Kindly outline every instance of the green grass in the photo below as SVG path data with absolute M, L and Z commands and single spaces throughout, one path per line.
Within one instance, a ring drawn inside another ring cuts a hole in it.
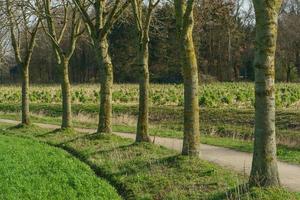
M 0 134 L 0 186 L 1 190 L 0 195 L 0 199 L 6 200 L 19 200 L 30 199 L 32 200 L 39 199 L 43 200 L 48 199 L 67 199 L 99 199 L 108 200 L 121 199 L 116 192 L 115 189 L 106 182 L 96 177 L 92 170 L 87 166 L 60 149 L 48 146 L 32 140 L 10 136 L 10 134 L 6 134 L 6 136 Z
M 224 132 L 229 132 L 230 128 L 233 129 L 235 134 L 241 134 L 241 129 L 236 128 L 232 127 L 235 125 L 225 125 L 218 127 L 215 125 L 209 127 L 206 122 L 206 129 L 201 130 L 202 135 L 201 138 L 201 142 L 204 144 L 219 146 L 245 152 L 253 152 L 253 142 L 250 140 L 243 140 L 237 136 L 233 137 L 230 133 L 227 138 L 226 135 Z M 284 145 L 278 144 L 278 156 L 279 160 L 287 162 L 294 164 L 300 164 L 300 148 L 296 147 L 291 147 Z M 165 128 L 161 128 L 154 126 L 152 126 L 149 131 L 151 135 L 156 136 L 175 138 L 183 138 L 183 132 L 177 130 Z M 37 115 L 32 115 L 32 121 L 34 122 L 51 124 L 60 125 L 61 119 L 60 117 L 53 117 Z M 114 125 L 113 130 L 117 132 L 122 132 L 135 133 L 136 126 L 122 125 Z M 97 128 L 96 122 L 78 121 L 74 120 L 74 124 L 76 127 L 93 128 Z M 10 119 L 15 120 L 19 120 L 19 114 L 0 114 L 0 118 Z M 207 134 L 212 131 L 211 129 L 215 128 L 214 132 L 220 132 L 213 135 Z M 248 119 L 240 119 L 245 121 Z
M 250 192 L 242 196 L 241 200 L 248 200 L 252 199 L 259 200 L 299 200 L 300 198 L 300 194 L 296 195 L 288 192 L 288 191 L 280 189 L 281 188 L 273 188 L 262 190 L 259 188 L 253 188 Z
M 0 133 L 7 135 L 30 138 L 32 140 L 37 140 L 67 150 L 84 162 L 91 166 L 96 172 L 109 180 L 119 191 L 125 199 L 132 199 L 136 200 L 143 199 L 159 199 L 202 200 L 211 200 L 228 199 L 232 195 L 236 197 L 239 196 L 243 199 L 257 199 L 257 196 L 263 195 L 265 200 L 273 200 L 275 196 L 281 198 L 275 198 L 279 200 L 292 199 L 300 199 L 299 195 L 294 193 L 290 193 L 284 190 L 276 188 L 268 190 L 256 189 L 241 196 L 235 187 L 244 183 L 246 178 L 224 169 L 208 162 L 195 158 L 191 158 L 180 156 L 174 151 L 151 144 L 135 144 L 130 140 L 111 135 L 101 135 L 87 134 L 75 132 L 55 132 L 37 127 L 28 127 L 16 129 L 4 124 L 0 124 Z

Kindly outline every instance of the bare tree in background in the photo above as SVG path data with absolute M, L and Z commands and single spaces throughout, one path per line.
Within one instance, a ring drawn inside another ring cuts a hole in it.
M 280 78 L 282 80 L 286 80 L 287 83 L 295 79 L 296 74 L 298 73 L 298 79 L 300 76 L 300 17 L 300 0 L 285 0 L 282 7 L 279 19 L 278 42 L 278 47 L 276 59 L 277 59 L 277 74 L 276 78 Z
M 89 1 L 79 0 L 73 0 L 80 12 L 88 30 L 93 43 L 94 48 L 98 64 L 99 64 L 100 68 L 101 77 L 100 78 L 101 83 L 100 102 L 99 123 L 97 133 L 112 133 L 112 97 L 113 75 L 113 66 L 109 52 L 108 35 L 113 27 L 129 4 L 129 1 L 122 2 L 121 0 L 114 0 L 110 1 L 106 0 L 93 0 Z
M 7 25 L 9 26 L 10 32 L 11 44 L 13 48 L 15 56 L 15 59 L 22 72 L 22 125 L 30 125 L 29 100 L 29 68 L 35 44 L 36 37 L 40 23 L 40 19 L 36 15 L 33 10 L 28 7 L 27 4 L 30 0 L 20 1 L 5 0 L 5 10 L 7 18 Z
M 7 60 L 8 62 L 8 58 L 7 58 L 9 54 L 10 41 L 8 37 L 9 29 L 6 24 L 6 15 L 4 11 L 5 10 L 0 9 L 0 75 L 1 79 L 0 81 L 3 82 L 4 75 L 4 71 L 7 71 L 8 65 Z M 4 5 L 0 4 L 0 8 L 2 8 L 2 6 Z

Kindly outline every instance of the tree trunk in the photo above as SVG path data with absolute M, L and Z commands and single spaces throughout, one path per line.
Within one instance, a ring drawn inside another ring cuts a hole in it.
M 22 124 L 25 125 L 29 125 L 30 123 L 29 103 L 29 65 L 25 64 L 22 64 Z
M 137 60 L 138 65 L 140 72 L 139 96 L 139 109 L 138 122 L 137 127 L 136 142 L 150 142 L 151 140 L 148 133 L 148 129 L 149 103 L 149 70 L 148 68 L 149 58 L 148 39 L 147 37 L 141 40 L 144 40 L 140 42 Z
M 100 83 L 101 81 L 100 102 L 100 109 L 99 116 L 98 133 L 112 133 L 112 98 L 113 76 L 113 67 L 110 55 L 109 54 L 109 45 L 107 39 L 105 38 L 99 42 L 97 49 L 97 53 L 99 57 L 101 78 Z
M 238 81 L 240 77 L 240 73 L 239 66 L 237 65 L 235 65 L 233 66 L 234 72 L 235 81 Z
M 287 76 L 286 74 L 287 78 L 286 76 L 286 81 L 288 84 L 291 80 L 291 71 L 292 69 L 289 65 L 287 68 Z
M 265 0 L 254 0 L 256 16 L 256 51 L 254 64 L 255 70 L 255 135 L 254 150 L 251 174 L 250 177 L 250 185 L 262 187 L 269 186 L 276 186 L 280 185 L 277 162 L 276 153 L 275 115 L 275 83 L 274 79 L 275 73 L 275 53 L 276 49 L 278 12 L 280 7 L 281 1 L 277 0 L 273 0 L 269 1 Z
M 64 129 L 71 128 L 72 126 L 72 118 L 71 99 L 71 88 L 69 78 L 69 61 L 67 60 L 62 60 L 62 64 L 61 62 L 63 72 L 62 75 L 62 80 L 61 84 L 62 92 L 62 99 L 63 97 L 62 106 L 63 111 L 62 120 L 62 124 L 61 128 Z
M 229 73 L 230 73 L 228 77 L 229 80 L 232 80 L 231 69 L 233 69 L 234 75 L 234 80 L 237 81 L 238 81 L 238 76 L 239 76 L 237 72 L 237 69 L 233 61 L 232 52 L 232 36 L 231 31 L 232 30 L 228 29 L 228 59 L 229 69 Z
M 192 156 L 198 156 L 200 151 L 200 143 L 199 120 L 198 90 L 198 71 L 197 60 L 193 40 L 193 35 L 194 17 L 193 15 L 194 1 L 189 1 L 175 0 L 175 6 L 176 26 L 177 32 L 178 46 L 180 50 L 181 58 L 181 64 L 183 69 L 184 77 L 184 134 L 182 154 Z
M 199 119 L 199 115 L 198 92 L 198 83 L 199 85 L 198 76 L 198 71 L 197 60 L 194 47 L 193 38 L 193 26 L 194 22 L 193 17 L 193 12 L 191 12 L 188 20 L 183 23 L 183 30 L 181 36 L 181 56 L 184 75 L 184 136 L 182 154 L 185 155 L 195 156 L 199 155 L 200 149 L 200 142 Z
M 296 54 L 295 66 L 297 70 L 299 79 L 300 79 L 300 50 L 298 49 L 297 49 L 295 54 Z

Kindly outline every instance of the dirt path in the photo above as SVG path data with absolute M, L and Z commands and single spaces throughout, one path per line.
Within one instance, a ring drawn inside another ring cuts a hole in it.
M 225 148 L 207 145 L 201 144 L 201 159 L 203 159 L 217 164 L 226 168 L 234 170 L 241 173 L 245 173 L 249 175 L 251 167 L 252 155 L 253 154 L 240 152 L 233 150 Z M 286 163 L 282 162 L 278 162 L 280 177 L 283 186 L 287 188 L 292 191 L 300 192 L 300 166 Z M 181 151 L 182 147 L 182 139 L 177 139 L 169 138 L 155 137 L 155 144 L 179 151 Z M 56 129 L 60 126 L 47 124 L 35 123 L 38 126 L 43 128 Z M 135 139 L 135 135 L 128 133 L 114 133 L 117 135 L 126 138 Z M 11 120 L 0 119 L 0 123 L 18 124 L 19 122 Z M 77 128 L 76 130 L 80 132 L 84 132 L 89 133 L 96 131 L 93 129 L 89 129 Z

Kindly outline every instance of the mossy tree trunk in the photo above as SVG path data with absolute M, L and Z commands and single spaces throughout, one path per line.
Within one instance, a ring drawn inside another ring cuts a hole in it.
M 182 154 L 187 155 L 199 155 L 200 139 L 199 115 L 198 94 L 198 83 L 199 85 L 198 76 L 198 69 L 195 51 L 194 48 L 192 33 L 192 29 L 191 27 L 186 36 L 182 38 L 181 42 L 183 43 L 182 52 L 182 61 L 184 76 L 184 138 Z
M 276 186 L 280 185 L 277 163 L 276 152 L 275 116 L 275 83 L 274 79 L 275 73 L 275 56 L 277 35 L 278 17 L 279 10 L 282 2 L 281 0 L 253 0 L 254 4 L 256 16 L 256 48 L 254 65 L 255 69 L 255 134 L 254 151 L 252 167 L 250 179 L 250 185 L 262 187 L 267 186 Z
M 176 18 L 178 41 L 180 42 L 179 46 L 181 54 L 181 64 L 183 69 L 184 77 L 184 136 L 182 154 L 192 156 L 198 156 L 200 151 L 200 141 L 199 118 L 198 89 L 198 68 L 193 39 L 193 33 L 194 19 L 193 15 L 194 5 L 194 0 L 189 0 L 186 2 L 183 0 L 176 0 L 175 3 Z
M 62 108 L 63 112 L 62 119 L 62 123 L 61 128 L 64 129 L 71 128 L 72 126 L 72 108 L 71 110 L 72 105 L 71 88 L 69 78 L 69 61 L 70 60 L 66 59 L 64 60 L 63 60 L 61 68 L 63 72 L 60 74 L 62 75 L 61 80 L 62 101 Z
M 29 101 L 29 66 L 27 65 L 28 66 L 23 65 L 22 68 L 22 124 L 27 125 L 31 124 L 30 123 L 30 118 Z
M 295 52 L 295 59 L 296 57 L 295 61 L 295 65 L 299 78 L 300 76 L 300 45 L 297 50 Z
M 33 50 L 35 46 L 35 39 L 37 32 L 38 24 L 35 31 L 36 32 L 31 35 L 31 40 L 29 44 L 29 47 L 27 51 L 27 55 L 25 56 L 24 63 L 20 63 L 18 64 L 22 66 L 22 110 L 22 124 L 25 125 L 30 125 L 30 110 L 29 105 L 30 107 L 29 91 L 30 79 L 29 75 L 29 71 L 30 63 L 32 58 Z
M 149 62 L 149 48 L 148 46 L 149 40 L 146 36 L 145 39 L 142 39 L 141 43 L 138 48 L 137 59 L 137 64 L 139 68 L 140 72 L 139 89 L 139 111 L 137 127 L 136 140 L 136 142 L 150 142 L 151 140 L 149 136 L 148 130 L 149 122 L 149 92 L 150 82 L 148 62 Z
M 138 118 L 136 138 L 136 142 L 151 142 L 148 131 L 149 121 L 149 90 L 150 86 L 149 65 L 149 43 L 150 39 L 149 34 L 151 21 L 153 12 L 160 0 L 154 2 L 153 0 L 148 0 L 148 6 L 145 8 L 142 0 L 131 0 L 131 2 L 135 19 L 136 30 L 137 34 L 137 51 L 136 64 L 138 68 L 140 76 L 139 85 L 139 113 Z
M 99 120 L 97 133 L 112 133 L 112 98 L 113 76 L 113 66 L 110 55 L 109 54 L 109 46 L 107 40 L 105 36 L 98 44 L 98 47 L 96 51 L 97 55 L 99 59 L 100 67 L 100 82 L 101 86 L 100 97 L 100 105 Z
M 90 36 L 93 42 L 93 44 L 100 69 L 101 74 L 100 77 L 101 81 L 100 102 L 99 120 L 97 133 L 112 133 L 112 97 L 113 75 L 113 66 L 109 52 L 109 44 L 107 40 L 107 37 L 113 26 L 118 20 L 129 4 L 129 1 L 122 2 L 118 0 L 114 1 L 109 1 L 105 0 L 101 1 L 97 0 L 91 0 L 90 2 L 92 6 L 86 6 L 85 1 L 81 0 L 73 0 L 74 3 L 79 10 L 86 25 Z M 92 8 L 94 12 L 88 12 Z M 91 17 L 90 13 L 94 13 Z

